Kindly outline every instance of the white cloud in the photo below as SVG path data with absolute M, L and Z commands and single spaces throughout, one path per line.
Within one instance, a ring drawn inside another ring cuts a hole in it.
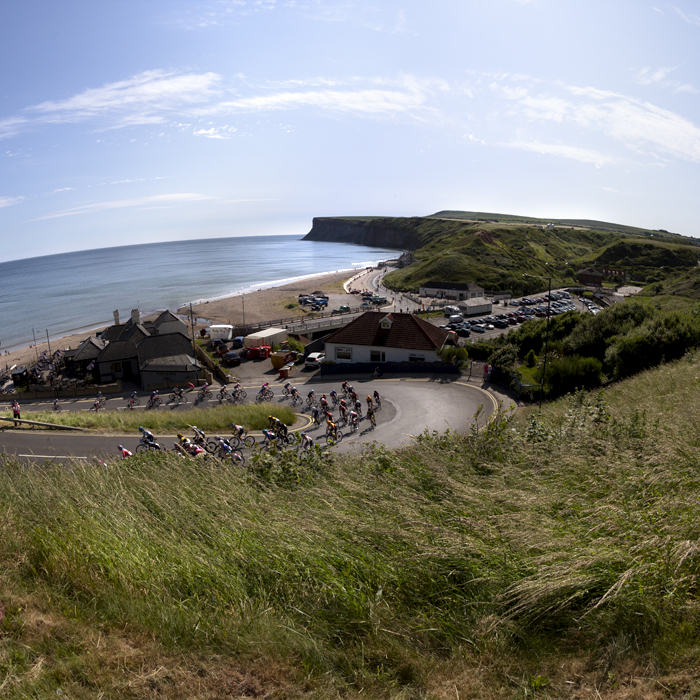
M 530 151 L 546 155 L 552 155 L 578 161 L 579 162 L 592 164 L 599 168 L 613 160 L 609 157 L 597 151 L 570 145 L 558 144 L 547 144 L 536 141 L 512 141 L 501 145 L 513 148 Z
M 564 90 L 565 96 L 543 93 L 538 87 L 538 94 L 533 94 L 525 87 L 502 86 L 498 83 L 491 83 L 491 90 L 506 99 L 510 105 L 509 116 L 519 118 L 524 116 L 531 121 L 554 122 L 564 125 L 573 125 L 594 132 L 599 132 L 621 143 L 633 152 L 650 154 L 658 158 L 674 158 L 700 163 L 700 128 L 680 115 L 647 102 L 619 94 L 590 87 L 567 86 L 558 84 L 554 87 Z M 600 162 L 596 156 L 591 162 Z
M 677 70 L 678 66 L 671 68 L 663 68 L 652 69 L 648 67 L 644 67 L 638 70 L 635 79 L 637 83 L 644 86 L 655 85 L 677 92 L 685 92 L 696 93 L 697 91 L 692 85 L 679 82 L 681 81 L 667 79 L 667 76 L 673 71 Z
M 51 195 L 56 194 L 62 192 L 71 191 L 75 188 L 71 187 L 66 187 L 62 188 L 59 188 L 52 191 L 47 194 Z
M 40 121 L 49 123 L 78 122 L 98 117 L 106 117 L 117 122 L 116 126 L 125 126 L 137 124 L 162 124 L 165 118 L 156 112 L 163 112 L 210 100 L 218 91 L 220 78 L 216 73 L 180 74 L 158 70 L 144 72 L 126 80 L 107 84 L 99 88 L 89 89 L 68 99 L 57 101 L 47 101 L 26 110 Z
M 0 208 L 8 207 L 18 203 L 25 199 L 23 196 L 11 197 L 6 197 L 0 196 Z
M 0 139 L 13 137 L 21 133 L 24 129 L 27 123 L 27 119 L 20 117 L 12 117 L 6 119 L 0 120 Z
M 689 15 L 682 10 L 678 6 L 673 8 L 676 12 L 686 23 L 697 26 L 700 26 L 700 16 L 696 15 Z
M 214 127 L 207 130 L 200 129 L 192 133 L 197 136 L 202 136 L 206 138 L 228 140 L 232 137 L 221 133 L 221 130 Z M 231 130 L 235 131 L 235 128 Z
M 110 184 L 124 184 L 136 182 L 142 182 L 146 180 L 143 178 L 139 178 L 137 179 L 127 179 L 116 181 L 114 181 Z
M 100 202 L 64 210 L 33 219 L 32 222 L 63 217 L 97 212 L 114 209 L 130 207 L 138 207 L 151 204 L 166 204 L 184 202 L 196 202 L 214 199 L 206 195 L 195 193 L 174 193 L 170 194 L 157 195 L 128 200 Z

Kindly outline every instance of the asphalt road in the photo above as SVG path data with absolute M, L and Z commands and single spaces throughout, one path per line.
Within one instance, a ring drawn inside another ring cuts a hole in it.
M 482 425 L 498 404 L 493 396 L 476 385 L 459 378 L 418 378 L 390 378 L 377 380 L 357 378 L 350 379 L 365 406 L 364 397 L 376 389 L 382 397 L 382 409 L 376 413 L 377 427 L 372 430 L 368 420 L 362 420 L 358 431 L 351 435 L 348 428 L 342 429 L 345 438 L 336 449 L 343 451 L 357 451 L 362 445 L 375 441 L 392 448 L 403 445 L 425 430 L 443 432 L 447 429 L 464 432 L 471 426 L 479 406 L 483 405 Z M 16 430 L 10 427 L 0 429 L 0 451 L 31 461 L 60 460 L 71 456 L 81 459 L 103 458 L 116 455 L 118 443 L 134 451 L 139 441 L 138 435 L 104 435 L 44 430 Z M 297 383 L 304 397 L 312 387 L 318 397 L 334 388 L 339 391 L 342 378 L 336 378 L 332 381 L 314 376 L 304 385 Z M 325 425 L 311 430 L 308 411 L 302 411 L 294 429 L 298 431 L 306 429 L 311 436 L 324 442 Z M 287 405 L 289 400 L 281 397 L 281 386 L 274 386 L 275 396 L 269 406 L 272 414 L 276 405 Z M 174 436 L 156 436 L 167 447 L 172 447 Z M 255 388 L 250 387 L 248 402 L 254 396 Z M 31 413 L 25 410 L 22 417 L 31 418 Z M 147 413 L 144 413 L 144 425 L 148 428 Z

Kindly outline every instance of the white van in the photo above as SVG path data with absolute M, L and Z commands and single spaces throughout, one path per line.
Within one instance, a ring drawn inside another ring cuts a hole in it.
M 459 314 L 460 312 L 459 308 L 454 306 L 447 306 L 445 307 L 444 308 L 444 314 L 447 318 L 448 317 L 455 314 Z

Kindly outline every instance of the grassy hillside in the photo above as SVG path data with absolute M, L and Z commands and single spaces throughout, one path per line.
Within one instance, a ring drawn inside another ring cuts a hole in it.
M 546 288 L 543 281 L 523 280 L 523 273 L 552 276 L 554 285 L 573 284 L 576 270 L 593 265 L 622 270 L 636 279 L 655 281 L 697 266 L 700 255 L 700 248 L 693 245 L 691 239 L 673 238 L 630 237 L 627 233 L 581 228 L 561 227 L 550 229 L 513 222 L 495 222 L 427 217 L 399 218 L 346 217 L 341 220 L 363 227 L 384 228 L 394 231 L 410 232 L 411 239 L 420 242 L 415 252 L 416 262 L 407 268 L 390 273 L 384 280 L 389 288 L 404 291 L 417 291 L 421 284 L 430 280 L 449 282 L 475 282 L 486 288 L 530 292 Z
M 4 698 L 50 697 L 91 698 L 227 698 L 231 697 L 330 698 L 696 697 L 700 692 L 698 654 L 700 551 L 699 446 L 700 358 L 696 353 L 621 383 L 602 394 L 581 395 L 546 406 L 543 416 L 503 414 L 478 435 L 424 435 L 397 453 L 370 446 L 362 456 L 325 459 L 320 454 L 303 464 L 291 456 L 266 457 L 246 472 L 224 467 L 210 468 L 165 455 L 144 456 L 102 466 L 74 462 L 30 471 L 6 458 L 0 473 L 0 682 Z

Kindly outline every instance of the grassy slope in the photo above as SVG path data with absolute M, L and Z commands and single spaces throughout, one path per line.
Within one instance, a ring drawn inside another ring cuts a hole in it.
M 690 244 L 690 239 L 651 239 L 647 237 L 633 237 L 617 232 L 563 228 L 545 230 L 519 223 L 474 222 L 467 220 L 448 220 L 415 217 L 408 219 L 372 219 L 362 223 L 381 223 L 394 229 L 410 230 L 423 245 L 415 251 L 417 262 L 404 269 L 390 273 L 386 278 L 387 285 L 398 290 L 417 290 L 421 283 L 434 279 L 449 282 L 463 282 L 474 281 L 487 288 L 518 289 L 522 287 L 523 273 L 553 276 L 555 284 L 570 284 L 575 280 L 566 272 L 595 264 L 612 268 L 619 267 L 636 275 L 665 275 L 697 266 L 700 249 Z M 542 288 L 542 284 L 529 280 L 531 288 Z
M 556 697 L 661 697 L 696 696 L 700 690 L 697 647 L 700 516 L 699 465 L 700 358 L 697 354 L 619 384 L 606 392 L 607 408 L 593 396 L 547 406 L 542 422 L 502 417 L 481 435 L 424 437 L 397 453 L 370 447 L 362 457 L 342 457 L 331 463 L 319 456 L 304 466 L 290 457 L 253 463 L 250 474 L 223 467 L 212 470 L 156 454 L 96 468 L 85 464 L 55 465 L 33 473 L 9 462 L 0 473 L 0 599 L 4 606 L 0 668 L 4 697 L 54 696 L 59 688 L 70 697 L 213 697 L 269 694 L 274 697 L 528 697 L 538 692 Z

